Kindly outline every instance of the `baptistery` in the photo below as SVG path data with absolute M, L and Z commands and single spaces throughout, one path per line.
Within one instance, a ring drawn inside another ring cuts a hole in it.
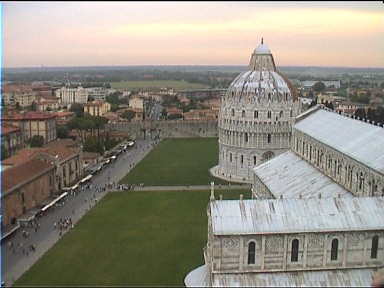
M 222 99 L 218 120 L 219 161 L 218 165 L 210 169 L 211 174 L 216 177 L 233 182 L 252 183 L 252 168 L 271 158 L 288 150 L 290 146 L 291 136 L 291 128 L 295 118 L 301 111 L 301 106 L 295 90 L 287 78 L 277 70 L 273 56 L 269 48 L 263 41 L 252 53 L 248 71 L 243 72 L 236 77 L 230 85 Z

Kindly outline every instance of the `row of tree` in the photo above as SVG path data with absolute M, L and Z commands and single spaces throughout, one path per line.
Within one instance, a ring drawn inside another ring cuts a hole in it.
M 367 111 L 363 108 L 359 108 L 355 111 L 354 115 L 358 117 L 363 119 L 367 119 L 371 121 L 373 121 L 377 123 L 384 123 L 384 108 L 380 106 L 376 109 L 368 108 Z

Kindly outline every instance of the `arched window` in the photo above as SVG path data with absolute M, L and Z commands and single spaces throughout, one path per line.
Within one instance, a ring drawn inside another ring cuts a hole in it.
M 250 242 L 248 245 L 248 264 L 255 264 L 255 242 Z
M 292 114 L 292 110 L 290 110 L 290 117 L 292 117 L 293 113 Z
M 242 154 L 241 156 L 241 164 L 243 164 L 244 160 L 244 156 Z
M 233 118 L 234 114 L 235 116 L 235 112 L 233 108 L 231 112 Z
M 271 93 L 268 93 L 268 100 L 271 100 Z
M 245 142 L 248 142 L 249 138 L 248 140 L 248 133 L 245 133 Z
M 291 262 L 297 262 L 298 260 L 299 245 L 299 241 L 298 239 L 294 239 L 292 242 L 291 247 Z
M 267 142 L 270 143 L 271 143 L 271 134 L 268 134 L 267 137 Z
M 254 119 L 257 119 L 258 117 L 258 111 L 254 111 Z
M 379 237 L 376 234 L 372 239 L 371 256 L 372 259 L 376 259 L 377 258 L 378 246 Z
M 338 256 L 338 238 L 337 240 L 336 238 L 332 240 L 331 247 L 331 260 L 337 260 Z
M 232 153 L 230 153 L 230 162 L 232 162 Z
M 268 111 L 267 116 L 269 120 L 271 117 L 271 111 Z
M 253 156 L 253 164 L 256 165 L 256 156 Z
M 283 116 L 283 111 L 280 111 L 279 116 L 281 119 Z
M 245 115 L 245 110 L 242 110 L 242 116 L 244 119 Z

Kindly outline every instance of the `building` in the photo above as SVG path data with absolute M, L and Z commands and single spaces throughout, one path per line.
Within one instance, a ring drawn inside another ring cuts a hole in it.
M 204 252 L 205 264 L 189 273 L 185 279 L 186 287 L 281 287 L 324 286 L 339 287 L 370 286 L 375 270 L 384 264 L 384 222 L 380 220 L 384 215 L 384 199 L 380 197 L 357 198 L 344 198 L 322 199 L 315 198 L 297 199 L 233 200 L 211 200 L 208 206 L 208 240 Z
M 4 85 L 2 89 L 2 98 L 5 106 L 14 105 L 18 105 L 23 108 L 31 106 L 34 100 L 35 102 L 36 98 L 36 92 L 33 91 L 32 87 L 28 85 L 14 84 L 7 84 L 9 85 Z
M 55 193 L 55 180 L 54 165 L 49 161 L 37 158 L 26 161 L 26 162 L 6 170 L 2 171 L 2 191 L 1 195 L 2 207 L 2 227 L 5 228 L 9 225 L 15 225 L 17 218 L 24 214 L 29 210 L 37 207 L 50 197 Z
M 357 109 L 362 108 L 364 109 L 367 105 L 354 103 L 352 102 L 345 101 L 343 102 L 342 102 L 337 105 L 336 104 L 335 111 L 338 112 L 345 113 L 349 114 L 354 115 Z
M 215 200 L 212 187 L 211 200 L 208 206 L 208 237 L 207 246 L 203 249 L 205 264 L 189 273 L 185 279 L 186 286 L 242 287 L 247 286 L 370 286 L 375 271 L 384 264 L 384 211 L 384 128 L 334 112 L 321 105 L 317 105 L 296 117 L 292 130 L 292 142 L 289 150 L 254 168 L 254 182 L 251 200 Z
M 39 97 L 37 101 L 36 102 L 36 110 L 39 111 L 57 111 L 59 108 L 59 101 L 57 98 L 53 97 Z
M 69 87 L 63 87 L 59 89 L 58 88 L 55 92 L 56 97 L 60 99 L 60 103 L 64 105 L 69 105 L 75 103 L 77 103 L 84 104 L 88 102 L 89 93 L 88 90 L 80 86 L 80 87 L 75 88 Z
M 5 153 L 5 157 L 8 157 L 13 155 L 19 150 L 23 148 L 24 144 L 23 140 L 23 136 L 20 128 L 15 126 L 4 123 L 2 123 L 1 126 L 1 142 L 2 148 L 0 148 L 6 150 L 1 153 Z
M 105 101 L 107 96 L 107 89 L 104 87 L 92 87 L 88 88 L 84 88 L 87 90 L 89 99 L 96 100 L 98 100 Z
M 54 114 L 56 117 L 56 121 L 57 125 L 65 125 L 71 120 L 75 117 L 75 113 L 73 112 L 68 111 L 65 111 L 61 112 L 57 112 Z
M 37 112 L 25 112 L 23 113 L 13 113 L 2 115 L 2 120 L 3 122 L 20 128 L 23 136 L 23 142 L 29 141 L 32 137 L 36 135 L 43 136 L 45 144 L 55 140 L 57 138 L 56 131 L 56 117 L 53 113 Z
M 102 116 L 106 113 L 110 111 L 111 107 L 111 105 L 110 103 L 98 100 L 96 101 L 89 102 L 84 105 L 84 113 L 87 113 L 93 116 Z
M 143 111 L 144 107 L 144 100 L 142 98 L 134 97 L 129 100 L 129 107 L 135 109 L 142 109 Z
M 81 148 L 72 139 L 62 139 L 54 141 L 40 148 L 33 148 L 20 150 L 17 154 L 1 162 L 4 170 L 7 170 L 22 164 L 25 162 L 38 157 L 54 164 L 55 186 L 55 191 L 60 191 L 62 188 L 71 186 L 81 178 L 83 174 L 83 163 Z
M 295 116 L 301 112 L 301 104 L 292 85 L 276 68 L 274 59 L 268 46 L 262 42 L 253 52 L 250 61 L 249 70 L 242 73 L 231 83 L 225 95 L 222 99 L 218 120 L 219 148 L 219 162 L 217 166 L 213 167 L 210 171 L 213 176 L 229 181 L 251 183 L 253 179 L 252 168 L 269 159 L 284 152 L 289 149 L 291 136 L 291 129 Z

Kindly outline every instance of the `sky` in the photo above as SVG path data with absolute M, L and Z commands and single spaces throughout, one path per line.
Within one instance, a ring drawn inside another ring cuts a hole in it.
M 382 1 L 352 2 L 209 2 L 20 2 L 4 1 L 2 5 L 2 21 L 3 67 L 71 66 L 148 65 L 247 65 L 252 52 L 259 44 L 262 37 L 271 50 L 278 66 L 332 66 L 355 67 L 384 67 L 384 5 Z

